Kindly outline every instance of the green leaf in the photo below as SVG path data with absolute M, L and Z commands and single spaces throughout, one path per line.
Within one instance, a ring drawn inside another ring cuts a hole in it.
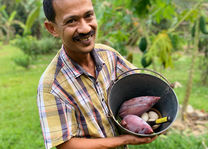
M 145 55 L 146 56 L 146 60 L 149 61 L 153 58 L 155 57 L 159 57 L 158 58 L 160 62 L 165 68 L 170 67 L 172 66 L 172 62 L 171 53 L 173 47 L 172 46 L 171 40 L 168 35 L 167 32 L 164 31 L 160 33 L 154 38 L 152 46 L 150 48 Z
M 0 8 L 0 12 L 4 10 L 5 10 L 6 6 L 7 5 L 2 5 Z
M 17 13 L 16 11 L 13 11 L 8 20 L 8 23 L 11 24 L 15 17 Z
M 6 9 L 2 9 L 1 11 L 3 15 L 4 18 L 8 19 L 9 18 L 8 13 L 4 10 Z
M 24 35 L 28 33 L 29 33 L 30 30 L 36 19 L 39 17 L 40 11 L 41 6 L 37 6 L 37 7 L 33 9 L 27 18 L 26 25 L 26 27 L 24 31 Z
M 25 29 L 25 24 L 20 21 L 16 20 L 15 20 L 11 23 L 13 24 L 17 24 L 18 25 L 23 29 Z
M 22 1 L 23 0 L 16 0 L 16 3 L 18 3 Z

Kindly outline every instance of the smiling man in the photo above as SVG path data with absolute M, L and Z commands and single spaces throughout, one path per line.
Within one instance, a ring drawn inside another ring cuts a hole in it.
M 44 0 L 43 5 L 46 18 L 45 25 L 46 29 L 55 37 L 62 39 L 62 46 L 60 50 L 49 65 L 43 74 L 39 83 L 37 100 L 41 124 L 46 148 L 56 147 L 59 149 L 97 149 L 120 148 L 124 148 L 129 144 L 142 144 L 151 142 L 156 138 L 141 138 L 130 135 L 119 135 L 114 124 L 108 116 L 107 93 L 111 83 L 120 74 L 135 67 L 127 61 L 117 52 L 113 49 L 105 45 L 99 44 L 95 44 L 95 41 L 97 26 L 96 18 L 91 0 Z

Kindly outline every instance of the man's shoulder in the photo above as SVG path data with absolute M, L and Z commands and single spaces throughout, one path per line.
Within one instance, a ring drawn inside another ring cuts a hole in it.
M 59 67 L 59 63 L 60 59 L 59 61 L 60 54 L 60 50 L 52 60 L 43 73 L 41 77 L 39 82 L 39 86 L 40 86 L 45 89 L 51 89 L 52 85 L 54 82 L 56 75 L 58 72 L 60 65 Z

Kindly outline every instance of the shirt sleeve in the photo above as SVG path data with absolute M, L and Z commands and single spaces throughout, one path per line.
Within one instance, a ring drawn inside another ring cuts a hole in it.
M 38 91 L 37 102 L 39 111 L 40 121 L 46 149 L 49 149 L 56 146 L 61 144 L 68 140 L 72 137 L 76 135 L 77 129 L 77 127 L 74 108 L 69 104 L 64 103 L 62 100 L 56 97 L 45 89 L 41 89 L 39 86 Z
M 123 73 L 130 70 L 138 68 L 135 66 L 127 60 L 117 52 L 116 53 L 117 57 L 116 66 L 116 73 L 117 77 Z M 128 74 L 134 73 L 137 71 L 129 71 L 131 72 L 127 73 Z
M 116 55 L 114 55 L 116 59 L 115 70 L 116 68 L 115 72 L 116 70 L 116 76 L 118 76 L 124 72 L 125 72 L 132 69 L 136 69 L 137 67 L 135 66 L 127 60 L 117 51 L 111 47 L 110 47 L 106 45 L 100 44 L 96 44 L 96 46 L 97 48 L 106 49 L 113 52 Z M 139 70 L 137 71 L 133 71 L 129 73 L 126 74 L 136 73 L 134 72 L 140 72 Z

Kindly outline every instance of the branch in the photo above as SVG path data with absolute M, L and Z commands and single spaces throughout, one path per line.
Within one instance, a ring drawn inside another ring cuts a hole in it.
M 191 15 L 194 10 L 198 9 L 203 2 L 203 0 L 202 0 L 199 2 L 188 12 L 186 14 L 174 27 L 169 29 L 168 32 L 169 33 L 170 33 L 176 30 L 176 29 L 185 19 Z

